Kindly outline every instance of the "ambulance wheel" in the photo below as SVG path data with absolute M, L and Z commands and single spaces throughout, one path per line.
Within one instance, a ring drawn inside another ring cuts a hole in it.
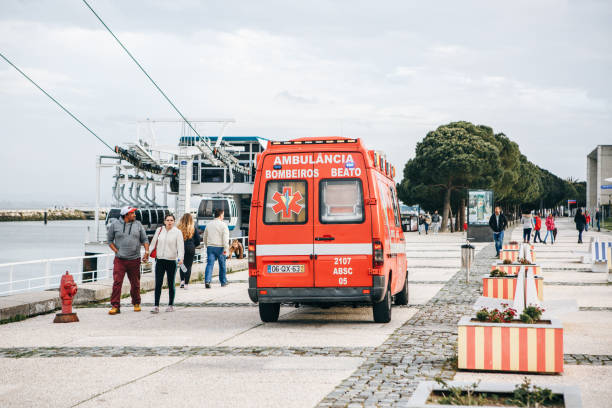
M 408 291 L 408 270 L 406 273 L 406 277 L 404 285 L 401 291 L 395 295 L 395 305 L 408 305 L 409 298 Z
M 275 322 L 278 320 L 280 309 L 280 303 L 259 303 L 259 311 L 260 317 L 263 322 Z
M 386 323 L 390 322 L 391 318 L 392 300 L 392 296 L 391 291 L 389 286 L 385 295 L 381 302 L 375 303 L 373 305 L 373 315 L 375 323 Z

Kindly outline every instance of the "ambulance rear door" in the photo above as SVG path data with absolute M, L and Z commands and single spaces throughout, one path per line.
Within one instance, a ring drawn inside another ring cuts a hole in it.
M 256 234 L 256 253 L 258 276 L 257 283 L 258 287 L 312 287 L 314 283 L 313 258 L 313 172 L 312 153 L 296 153 L 294 154 L 275 154 L 265 156 L 260 181 L 260 198 L 264 210 L 257 212 L 258 222 Z
M 314 219 L 315 287 L 372 286 L 372 278 L 369 272 L 372 267 L 372 238 L 370 205 L 365 206 L 365 197 L 370 197 L 364 158 L 360 152 L 336 153 L 315 153 L 315 164 L 319 170 L 319 176 L 315 181 L 314 206 Z

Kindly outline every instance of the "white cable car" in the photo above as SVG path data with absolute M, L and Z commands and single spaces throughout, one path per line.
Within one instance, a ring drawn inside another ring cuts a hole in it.
M 206 228 L 206 225 L 214 219 L 214 210 L 219 208 L 224 210 L 224 222 L 227 224 L 230 231 L 234 230 L 237 224 L 238 218 L 238 213 L 236 204 L 234 198 L 230 196 L 218 195 L 213 196 L 204 196 L 200 198 L 194 197 L 196 203 L 192 208 L 196 208 L 194 216 L 197 221 L 198 228 L 202 231 Z M 199 204 L 197 204 L 196 200 L 199 200 Z

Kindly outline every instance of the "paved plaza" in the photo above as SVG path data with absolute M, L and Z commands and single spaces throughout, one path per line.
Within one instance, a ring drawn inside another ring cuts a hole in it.
M 419 382 L 436 376 L 465 380 L 483 379 L 488 382 L 519 382 L 522 375 L 467 372 L 457 372 L 455 364 L 458 318 L 471 312 L 482 291 L 481 275 L 490 269 L 494 254 L 493 244 L 476 244 L 476 257 L 469 284 L 460 270 L 460 246 L 465 240 L 464 233 L 424 235 L 406 233 L 410 286 L 410 305 L 394 308 L 391 324 L 373 324 L 371 307 L 342 307 L 322 308 L 283 306 L 278 323 L 261 323 L 256 306 L 247 298 L 247 271 L 230 274 L 230 286 L 221 289 L 217 281 L 209 291 L 200 284 L 191 285 L 188 291 L 177 289 L 175 313 L 150 314 L 154 294 L 143 294 L 143 313 L 133 313 L 126 298 L 120 316 L 107 316 L 107 305 L 92 304 L 76 309 L 81 322 L 73 324 L 53 324 L 51 313 L 0 326 L 0 407 L 105 407 L 126 406 L 227 407 L 250 406 L 273 407 L 404 406 Z M 564 325 L 565 374 L 559 376 L 529 375 L 537 384 L 578 384 L 585 407 L 604 407 L 612 398 L 612 285 L 607 285 L 605 274 L 589 272 L 590 265 L 580 264 L 580 251 L 587 251 L 589 239 L 597 233 L 587 232 L 582 245 L 576 243 L 576 230 L 567 218 L 558 221 L 559 239 L 555 245 L 536 245 L 537 259 L 545 279 L 544 299 L 553 305 Z M 517 228 L 506 233 L 506 240 L 520 240 L 523 231 Z M 168 296 L 166 289 L 162 294 L 162 307 Z

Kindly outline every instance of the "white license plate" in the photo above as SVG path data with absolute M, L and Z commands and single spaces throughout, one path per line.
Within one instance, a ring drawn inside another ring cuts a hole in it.
M 305 269 L 305 266 L 296 264 L 290 265 L 278 264 L 274 264 L 272 265 L 268 265 L 268 270 L 267 268 L 268 273 L 304 273 Z

